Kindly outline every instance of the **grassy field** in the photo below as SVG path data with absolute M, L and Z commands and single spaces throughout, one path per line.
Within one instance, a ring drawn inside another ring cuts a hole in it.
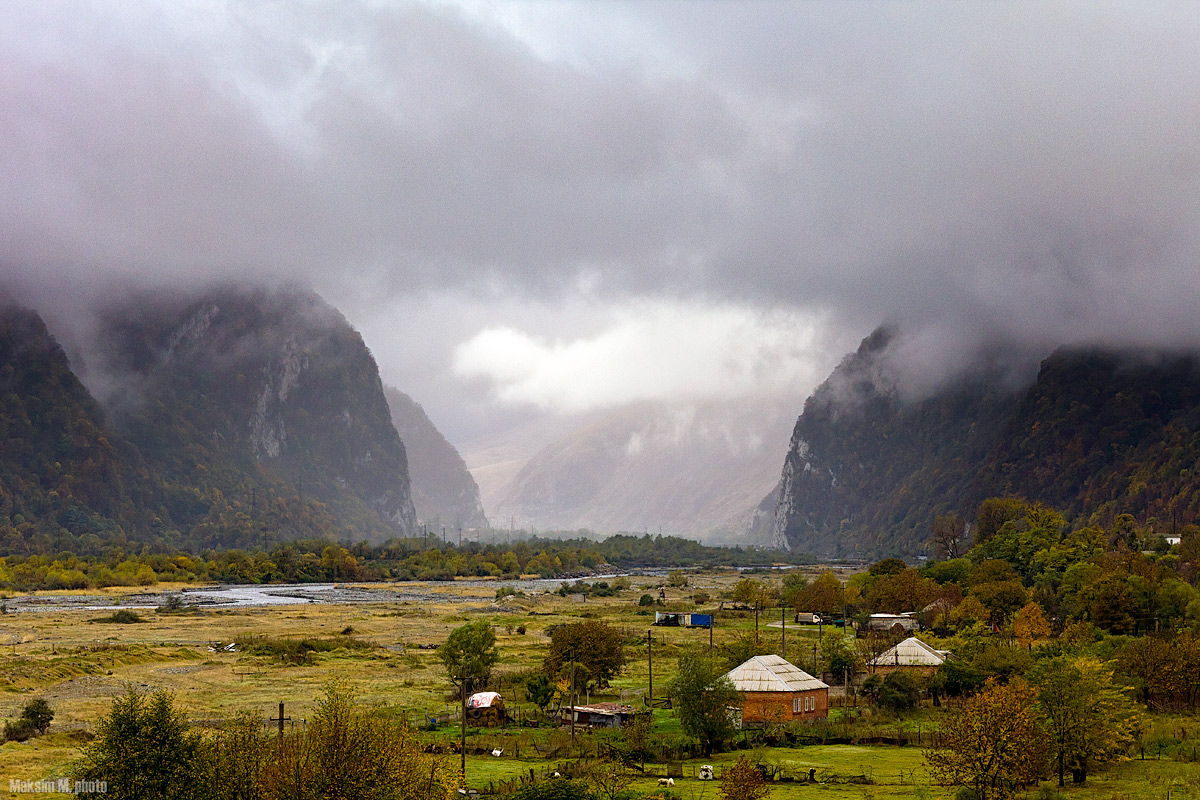
M 536 712 L 518 693 L 506 693 L 504 676 L 538 668 L 547 650 L 549 625 L 597 617 L 644 641 L 654 616 L 637 606 L 638 598 L 658 585 L 635 579 L 633 587 L 616 597 L 581 601 L 547 594 L 495 603 L 478 590 L 447 583 L 424 604 L 291 605 L 175 614 L 140 612 L 145 623 L 91 622 L 108 612 L 74 610 L 0 615 L 0 718 L 15 718 L 29 698 L 44 697 L 56 714 L 48 736 L 0 747 L 0 797 L 8 796 L 9 779 L 36 780 L 62 776 L 111 700 L 131 686 L 144 691 L 167 689 L 196 723 L 214 724 L 245 708 L 269 719 L 283 702 L 291 724 L 303 725 L 323 687 L 334 678 L 354 686 L 363 701 L 404 715 L 423 727 L 429 717 L 446 717 L 455 706 L 435 651 L 419 647 L 438 645 L 457 626 L 482 617 L 494 623 L 501 655 L 499 688 L 514 712 L 526 718 Z M 930 785 L 921 747 L 830 745 L 759 748 L 748 753 L 788 778 L 803 779 L 815 768 L 818 785 L 798 781 L 774 783 L 772 798 L 951 798 L 952 790 Z M 468 783 L 482 789 L 533 771 L 540 773 L 562 762 L 538 753 L 570 737 L 564 730 L 516 728 L 471 730 L 467 750 L 503 748 L 503 756 L 468 755 Z M 1200 797 L 1200 770 L 1196 764 L 1153 758 L 1120 764 L 1090 779 L 1087 787 L 1066 790 L 1068 798 L 1158 797 Z M 681 653 L 692 647 L 708 647 L 709 635 L 704 629 L 653 629 L 655 694 L 663 695 Z M 310 664 L 287 664 L 272 656 L 225 649 L 232 642 L 250 642 L 257 637 L 298 640 L 308 636 L 359 644 L 311 654 Z M 629 646 L 629 665 L 606 694 L 589 698 L 640 703 L 649 680 L 645 645 Z M 689 798 L 717 797 L 715 785 L 691 777 L 702 762 L 723 766 L 746 751 L 682 761 L 684 779 L 677 781 L 676 795 Z M 884 732 L 936 727 L 938 713 L 932 710 L 904 719 L 873 716 L 861 708 L 853 726 Z M 788 657 L 803 667 L 809 665 L 818 630 L 787 625 Z M 719 617 L 713 640 L 718 645 L 754 628 L 753 613 Z M 739 578 L 736 572 L 696 575 L 692 582 L 715 598 Z M 672 711 L 655 711 L 654 737 L 665 740 L 682 735 Z M 667 605 L 690 610 L 691 589 L 668 589 Z M 430 740 L 457 738 L 457 727 L 421 734 Z M 647 793 L 657 788 L 656 777 L 635 781 L 633 788 Z M 762 636 L 780 639 L 781 630 L 759 621 Z M 599 741 L 606 734 L 578 732 L 581 742 Z M 666 775 L 667 764 L 648 764 L 649 774 Z

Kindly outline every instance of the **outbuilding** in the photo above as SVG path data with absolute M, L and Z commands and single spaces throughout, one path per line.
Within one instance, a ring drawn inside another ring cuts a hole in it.
M 575 724 L 591 728 L 611 728 L 620 729 L 636 716 L 635 709 L 631 706 L 608 702 L 602 702 L 589 705 L 566 706 L 564 709 L 569 723 L 570 715 L 574 716 Z
M 508 720 L 503 699 L 499 693 L 492 691 L 473 693 L 467 699 L 466 707 L 468 719 L 472 725 L 499 726 L 505 724 Z
M 829 686 L 777 655 L 754 656 L 725 675 L 744 698 L 740 711 L 740 720 L 743 725 L 775 724 L 802 720 L 821 719 L 828 717 Z
M 915 637 L 909 637 L 868 662 L 869 669 L 876 674 L 885 674 L 898 670 L 913 672 L 928 675 L 936 671 L 945 661 L 950 651 L 938 650 Z

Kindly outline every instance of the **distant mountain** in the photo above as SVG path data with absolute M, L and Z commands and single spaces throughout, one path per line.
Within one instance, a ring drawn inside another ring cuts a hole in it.
M 782 439 L 789 419 L 777 409 L 717 404 L 671 406 L 646 403 L 609 413 L 562 436 L 533 455 L 516 474 L 502 498 L 489 513 L 493 520 L 541 529 L 649 532 L 745 542 L 745 527 L 756 504 L 777 478 L 779 452 L 768 443 Z
M 385 396 L 389 404 L 392 422 L 405 446 L 408 458 L 413 500 L 418 521 L 435 527 L 484 529 L 489 528 L 481 500 L 479 488 L 459 453 L 436 428 L 420 404 L 404 393 L 392 387 L 385 387 Z
M 379 541 L 414 532 L 416 524 L 404 447 L 392 423 L 375 363 L 357 332 L 334 310 L 309 292 L 224 289 L 198 294 L 144 294 L 105 311 L 89 349 L 88 379 L 105 390 L 99 402 L 86 390 L 36 313 L 10 306 L 0 311 L 0 429 L 6 434 L 0 460 L 0 536 L 13 545 L 8 551 L 95 550 L 107 543 L 145 542 L 168 547 L 250 547 L 300 537 Z
M 1104 524 L 1117 513 L 1130 512 L 1142 519 L 1157 517 L 1162 525 L 1195 521 L 1200 513 L 1200 475 L 1192 475 L 1200 458 L 1200 371 L 1196 354 L 1120 353 L 1093 348 L 1060 350 L 1045 360 L 1033 386 L 1016 388 L 986 364 L 928 397 L 906 401 L 899 392 L 887 358 L 894 334 L 884 329 L 869 336 L 809 398 L 795 426 L 779 484 L 757 512 L 757 531 L 769 530 L 776 544 L 825 556 L 921 553 L 935 516 L 952 510 L 971 520 L 980 501 L 990 496 L 1019 495 L 1060 508 L 1074 518 Z

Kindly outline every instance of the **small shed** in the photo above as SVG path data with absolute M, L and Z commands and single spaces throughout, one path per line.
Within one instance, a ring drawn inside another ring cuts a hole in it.
M 897 670 L 903 670 L 928 675 L 936 671 L 946 660 L 950 651 L 938 650 L 914 637 L 909 637 L 868 662 L 868 666 L 875 674 L 885 674 Z
M 569 715 L 574 714 L 575 724 L 591 728 L 609 728 L 620 729 L 637 714 L 632 706 L 606 702 L 588 705 L 566 706 L 563 710 Z M 566 721 L 570 722 L 570 715 Z
M 488 726 L 497 726 L 505 724 L 508 720 L 503 699 L 499 693 L 492 691 L 485 691 L 470 695 L 467 700 L 467 720 L 473 724 Z
M 799 720 L 822 719 L 828 716 L 828 685 L 777 655 L 754 656 L 725 675 L 744 697 L 740 715 L 742 724 L 749 725 L 790 722 Z

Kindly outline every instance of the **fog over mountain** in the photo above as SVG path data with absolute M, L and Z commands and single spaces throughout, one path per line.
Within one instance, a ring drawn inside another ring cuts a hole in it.
M 74 361 L 87 360 L 89 311 L 136 288 L 193 287 L 228 281 L 313 287 L 362 333 L 386 380 L 419 400 L 454 445 L 571 415 L 616 414 L 639 403 L 769 403 L 795 414 L 841 356 L 881 322 L 902 332 L 888 354 L 905 397 L 927 397 L 981 358 L 1007 360 L 1013 382 L 1032 381 L 1040 359 L 1062 344 L 1170 347 L 1200 342 L 1200 138 L 1199 10 L 1193 3 L 563 3 L 321 0 L 306 4 L 165 2 L 103 3 L 49 0 L 7 6 L 0 28 L 0 284 L 41 314 Z

